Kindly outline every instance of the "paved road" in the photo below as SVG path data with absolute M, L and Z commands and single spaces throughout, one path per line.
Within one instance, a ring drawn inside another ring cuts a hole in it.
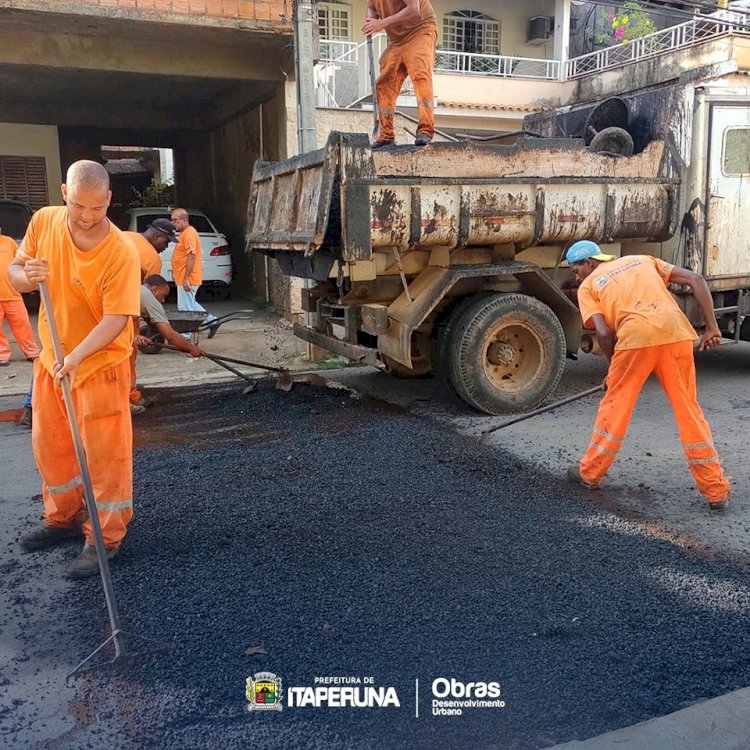
M 257 393 L 242 396 L 240 386 L 171 391 L 138 427 L 136 462 L 137 514 L 113 577 L 129 630 L 175 642 L 172 655 L 142 658 L 111 673 L 92 674 L 66 687 L 62 676 L 108 634 L 99 581 L 65 582 L 60 573 L 76 547 L 20 555 L 13 539 L 35 523 L 40 505 L 28 499 L 35 489 L 26 433 L 0 422 L 4 476 L 15 477 L 1 488 L 0 564 L 4 602 L 0 615 L 0 734 L 6 747 L 234 748 L 431 749 L 532 750 L 617 729 L 750 684 L 750 573 L 743 557 L 700 545 L 622 511 L 560 481 L 543 466 L 521 461 L 504 446 L 483 446 L 437 422 L 336 390 L 301 384 L 285 395 L 265 385 Z M 401 706 L 375 709 L 288 706 L 289 688 L 315 686 L 315 678 L 373 678 L 375 687 L 395 687 Z M 461 716 L 430 716 L 432 680 L 440 678 L 499 683 L 505 708 L 466 708 Z M 285 690 L 283 712 L 247 712 L 245 679 L 264 669 L 280 676 Z M 697 518 L 703 510 L 695 498 L 682 497 Z
M 695 489 L 678 438 L 676 427 L 668 402 L 654 378 L 647 383 L 635 409 L 628 437 L 601 491 L 589 500 L 605 509 L 638 521 L 655 531 L 679 536 L 683 543 L 707 547 L 743 557 L 750 551 L 750 464 L 747 460 L 750 408 L 750 342 L 728 347 L 697 355 L 699 398 L 710 424 L 727 473 L 732 477 L 733 496 L 731 513 L 719 522 L 705 511 L 703 500 Z M 592 397 L 499 431 L 491 435 L 490 444 L 539 470 L 561 478 L 568 466 L 578 460 L 588 444 L 598 401 Z M 449 395 L 437 381 L 400 381 L 370 368 L 332 373 L 335 379 L 369 395 L 407 409 L 413 414 L 428 417 L 460 433 L 475 436 L 508 418 L 480 416 Z M 554 400 L 563 398 L 601 383 L 606 372 L 606 362 L 600 357 L 583 354 L 577 362 L 569 361 Z

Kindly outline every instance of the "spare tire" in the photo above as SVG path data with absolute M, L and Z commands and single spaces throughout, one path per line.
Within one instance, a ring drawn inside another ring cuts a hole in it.
M 611 127 L 615 127 L 627 130 L 629 125 L 629 115 L 627 102 L 618 97 L 610 97 L 599 104 L 592 110 L 585 121 L 583 134 L 584 142 L 588 147 L 596 133 Z
M 609 127 L 597 133 L 591 141 L 589 146 L 589 150 L 594 153 L 609 153 L 624 156 L 631 156 L 634 152 L 634 143 L 631 135 L 624 129 L 617 127 Z

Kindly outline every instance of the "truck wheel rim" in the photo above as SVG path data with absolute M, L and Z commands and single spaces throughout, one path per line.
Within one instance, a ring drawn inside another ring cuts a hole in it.
M 497 389 L 507 393 L 517 393 L 527 389 L 537 377 L 543 362 L 543 343 L 532 327 L 518 322 L 508 323 L 501 322 L 490 329 L 484 339 L 482 363 L 485 375 L 490 383 Z

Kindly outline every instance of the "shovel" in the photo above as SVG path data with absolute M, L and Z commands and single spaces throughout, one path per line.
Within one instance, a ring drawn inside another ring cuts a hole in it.
M 204 351 L 204 356 L 219 365 L 238 376 L 248 381 L 254 387 L 245 389 L 244 394 L 254 390 L 257 385 L 256 380 L 242 373 L 226 363 L 238 364 L 259 369 L 275 372 L 280 374 L 276 381 L 276 389 L 288 392 L 292 389 L 293 381 L 291 374 L 287 369 L 251 362 L 209 353 Z M 171 345 L 152 342 L 154 346 L 170 350 L 184 353 L 183 350 Z

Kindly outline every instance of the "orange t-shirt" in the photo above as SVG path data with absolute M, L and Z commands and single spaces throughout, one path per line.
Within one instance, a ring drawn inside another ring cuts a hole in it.
M 615 350 L 637 349 L 689 340 L 694 341 L 699 337 L 668 290 L 669 280 L 674 266 L 652 256 L 634 255 L 603 263 L 581 283 L 578 292 L 578 304 L 585 327 L 592 328 L 591 317 L 598 313 L 603 316 L 607 325 L 616 335 Z
M 189 281 L 190 285 L 199 286 L 202 282 L 202 249 L 199 234 L 194 227 L 188 226 L 180 233 L 178 242 L 174 249 L 171 261 L 174 283 L 181 286 L 184 282 L 187 264 L 187 255 L 195 255 L 195 260 Z
M 435 12 L 428 0 L 420 0 L 419 8 L 420 18 L 415 20 L 400 23 L 385 29 L 389 44 L 395 45 L 405 43 L 422 30 L 434 30 L 437 34 L 437 24 Z M 394 15 L 400 11 L 406 6 L 403 0 L 372 0 L 371 4 L 374 8 L 379 18 L 383 19 Z
M 11 284 L 7 274 L 8 267 L 15 257 L 17 246 L 16 242 L 10 237 L 4 235 L 0 235 L 0 302 L 18 301 L 22 299 L 21 295 Z
M 136 318 L 140 313 L 140 272 L 137 254 L 120 230 L 110 223 L 109 234 L 92 250 L 83 252 L 75 246 L 67 225 L 67 211 L 65 207 L 47 207 L 37 211 L 33 216 L 17 256 L 23 260 L 28 257 L 47 259 L 50 271 L 47 285 L 63 351 L 66 355 L 82 342 L 105 315 L 123 315 Z M 130 357 L 132 351 L 133 325 L 126 325 L 123 330 L 110 344 L 89 356 L 80 364 L 74 387 L 101 370 L 116 365 Z M 51 375 L 55 358 L 46 312 L 43 305 L 39 315 L 39 334 L 42 345 L 40 361 Z
M 147 277 L 156 274 L 161 274 L 162 268 L 162 261 L 159 254 L 153 246 L 141 233 L 128 231 L 123 233 L 133 244 L 139 254 L 141 274 L 141 282 Z

